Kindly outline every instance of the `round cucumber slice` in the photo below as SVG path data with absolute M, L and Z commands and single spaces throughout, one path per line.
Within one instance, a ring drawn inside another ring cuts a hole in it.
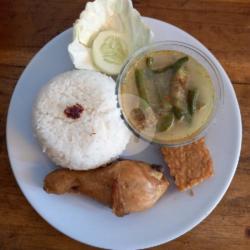
M 112 31 L 103 31 L 98 34 L 93 43 L 92 50 L 92 54 L 94 62 L 99 69 L 103 72 L 111 75 L 115 75 L 119 73 L 124 62 L 127 58 L 129 54 L 129 48 L 124 35 L 123 34 Z

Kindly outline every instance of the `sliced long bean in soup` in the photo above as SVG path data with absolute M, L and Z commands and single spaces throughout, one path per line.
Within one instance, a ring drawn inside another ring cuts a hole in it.
M 130 125 L 139 133 L 145 137 L 156 141 L 166 143 L 182 141 L 196 135 L 209 120 L 213 110 L 214 100 L 215 96 L 212 82 L 206 69 L 192 57 L 181 52 L 175 51 L 166 51 L 155 51 L 144 55 L 132 64 L 127 72 L 121 87 L 121 103 L 123 111 Z M 127 96 L 134 96 L 133 100 Z

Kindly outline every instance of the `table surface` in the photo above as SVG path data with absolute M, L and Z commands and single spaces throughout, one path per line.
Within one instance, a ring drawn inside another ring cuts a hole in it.
M 155 249 L 224 249 L 249 249 L 250 239 L 250 108 L 250 0 L 210 0 L 204 1 L 174 0 L 133 0 L 134 5 L 142 15 L 159 19 L 177 26 L 188 32 L 199 40 L 212 51 L 222 64 L 231 78 L 240 105 L 243 122 L 243 140 L 241 156 L 236 174 L 226 194 L 223 199 L 209 217 L 191 231 L 171 242 L 154 248 Z M 79 243 L 56 231 L 36 213 L 25 199 L 18 187 L 11 171 L 6 147 L 5 130 L 6 119 L 8 107 L 12 93 L 20 75 L 29 61 L 42 46 L 55 36 L 71 26 L 85 5 L 85 0 L 49 0 L 45 1 L 37 0 L 0 0 L 0 159 L 1 165 L 0 184 L 0 249 L 62 249 L 96 249 Z

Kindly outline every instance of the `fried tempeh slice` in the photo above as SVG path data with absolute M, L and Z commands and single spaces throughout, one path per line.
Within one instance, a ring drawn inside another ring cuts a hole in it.
M 193 187 L 214 174 L 213 167 L 213 163 L 208 149 L 205 144 L 205 139 L 203 138 L 191 144 L 179 147 L 174 148 L 162 147 L 161 151 L 164 157 L 164 159 L 168 166 L 170 170 L 170 174 L 175 178 L 175 183 L 179 190 L 182 191 Z

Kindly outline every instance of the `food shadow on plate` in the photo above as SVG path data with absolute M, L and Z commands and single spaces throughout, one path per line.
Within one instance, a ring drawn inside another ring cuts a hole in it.
M 43 180 L 46 175 L 50 172 L 55 169 L 54 165 L 48 158 L 45 154 L 41 152 L 41 148 L 38 143 L 34 135 L 27 136 L 20 131 L 18 127 L 9 127 L 9 134 L 13 141 L 14 140 L 17 148 L 21 148 L 23 151 L 16 150 L 12 152 L 9 152 L 13 158 L 20 163 L 15 170 L 15 175 L 19 175 L 23 177 L 27 185 L 35 186 L 41 188 L 43 184 Z M 32 133 L 32 127 L 30 123 L 26 124 L 26 129 L 29 130 L 29 133 Z
M 82 211 L 87 210 L 85 211 L 98 210 L 106 210 L 112 214 L 112 210 L 110 208 L 86 195 L 78 193 L 68 193 L 61 195 L 51 194 L 47 194 L 46 192 L 46 195 L 52 196 L 53 199 L 60 199 L 65 203 L 73 204 L 73 207 L 76 207 L 82 210 Z
M 30 171 L 29 174 L 30 178 L 27 178 L 27 184 L 29 184 L 33 186 L 35 186 L 42 189 L 43 187 L 44 179 L 46 176 L 48 174 L 58 168 L 51 162 L 50 162 L 48 158 L 44 155 L 45 159 L 39 161 L 39 164 L 37 161 L 37 165 L 34 165 L 30 167 Z

